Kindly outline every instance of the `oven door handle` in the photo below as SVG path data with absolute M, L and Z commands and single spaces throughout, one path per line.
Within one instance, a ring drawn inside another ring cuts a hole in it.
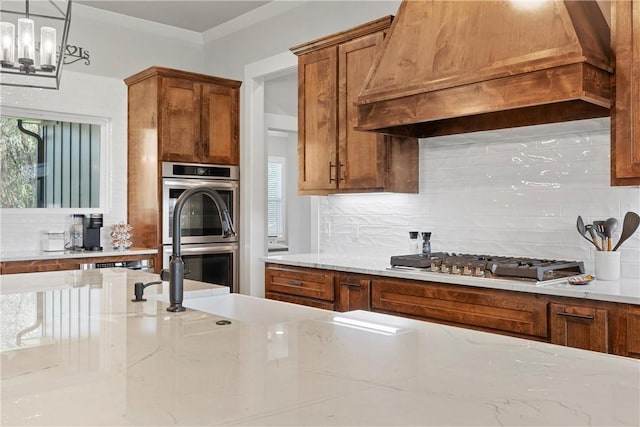
M 178 190 L 192 187 L 196 186 L 203 185 L 209 186 L 215 189 L 224 189 L 222 190 L 236 189 L 238 186 L 237 182 L 233 182 L 214 180 L 207 180 L 203 179 L 193 180 L 185 180 L 163 179 L 163 185 L 168 188 Z
M 238 249 L 236 245 L 181 245 L 181 254 L 183 255 L 208 253 L 206 254 L 217 253 L 223 253 L 234 252 Z M 172 254 L 172 249 L 168 247 L 165 251 L 169 254 Z

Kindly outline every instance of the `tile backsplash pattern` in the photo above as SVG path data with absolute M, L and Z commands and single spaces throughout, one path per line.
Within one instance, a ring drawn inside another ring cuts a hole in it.
M 387 255 L 408 253 L 408 231 L 432 231 L 432 251 L 465 252 L 585 261 L 587 271 L 593 272 L 594 248 L 577 234 L 576 219 L 580 214 L 586 223 L 609 217 L 617 217 L 621 224 L 625 213 L 630 210 L 640 213 L 640 187 L 610 187 L 609 119 L 594 119 L 581 121 L 425 139 L 420 140 L 420 194 L 383 194 L 337 195 L 320 198 L 320 251 L 329 253 L 338 251 L 365 255 L 380 254 Z M 621 247 L 622 276 L 640 278 L 640 230 Z
M 3 87 L 0 93 L 0 105 L 29 109 L 87 116 L 94 116 L 109 119 L 110 150 L 107 154 L 108 160 L 108 170 L 104 172 L 108 183 L 108 193 L 106 197 L 106 205 L 99 210 L 104 216 L 105 226 L 102 230 L 103 246 L 108 240 L 108 226 L 127 219 L 127 171 L 126 167 L 127 151 L 127 88 L 122 80 L 65 71 L 60 91 L 13 87 Z M 2 209 L 0 213 L 0 252 L 5 253 L 40 250 L 41 231 L 58 230 L 65 230 L 68 224 L 69 210 L 37 209 L 22 210 L 18 209 Z M 79 209 L 77 213 L 86 213 Z

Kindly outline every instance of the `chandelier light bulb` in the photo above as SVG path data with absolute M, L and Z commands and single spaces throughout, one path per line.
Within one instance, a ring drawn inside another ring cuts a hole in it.
M 45 71 L 51 71 L 55 69 L 56 65 L 56 29 L 49 27 L 42 27 L 41 30 L 40 57 L 40 66 Z
M 15 24 L 8 22 L 0 22 L 0 63 L 4 66 L 12 66 L 14 62 L 15 58 L 14 52 L 15 46 Z
M 26 18 L 20 18 L 18 21 L 18 63 L 26 65 L 33 65 L 35 58 L 34 33 L 34 21 Z

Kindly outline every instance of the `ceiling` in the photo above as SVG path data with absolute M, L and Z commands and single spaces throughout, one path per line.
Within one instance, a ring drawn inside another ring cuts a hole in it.
M 175 1 L 170 0 L 166 1 L 151 0 L 115 1 L 86 0 L 74 2 L 84 5 L 146 20 L 189 30 L 201 33 L 269 3 L 271 1 L 260 1 L 238 0 L 229 1 L 225 0 Z

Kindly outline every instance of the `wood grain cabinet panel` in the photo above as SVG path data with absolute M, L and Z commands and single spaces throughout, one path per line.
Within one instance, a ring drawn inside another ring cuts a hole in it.
M 159 249 L 156 258 L 156 272 L 162 267 L 161 205 L 162 185 L 162 161 L 208 164 L 239 165 L 239 89 L 241 82 L 217 77 L 158 67 L 152 67 L 125 79 L 128 89 L 128 223 L 134 227 L 134 246 Z
M 616 58 L 615 81 L 615 104 L 612 110 L 611 125 L 611 181 L 613 185 L 640 185 L 640 1 L 613 1 L 612 6 L 612 46 Z
M 640 358 L 640 307 L 634 307 L 629 308 L 627 315 L 626 342 L 627 354 L 632 357 Z
M 338 298 L 336 310 L 343 312 L 355 310 L 371 310 L 370 299 L 371 276 L 345 273 L 339 273 L 337 278 L 338 284 Z
M 291 302 L 323 308 L 331 307 L 330 309 L 334 310 L 335 297 L 334 274 L 332 271 L 297 267 L 274 265 L 268 264 L 265 271 L 265 294 L 268 298 Z
M 536 295 L 513 292 L 509 293 L 488 289 L 403 280 L 375 279 L 372 283 L 372 295 L 371 305 L 373 310 L 388 313 L 405 315 L 457 325 L 464 325 L 484 330 L 502 331 L 512 334 L 539 337 L 547 337 L 547 300 Z
M 550 337 L 551 343 L 578 348 L 608 353 L 609 347 L 609 331 L 608 310 L 586 306 L 581 306 L 553 303 L 550 306 L 550 326 L 551 332 Z
M 124 255 L 120 256 L 100 256 L 97 253 L 95 257 L 73 258 L 62 258 L 42 260 L 16 261 L 10 261 L 0 262 L 0 274 L 10 274 L 73 270 L 80 269 L 81 264 L 108 263 L 114 263 L 126 261 L 131 261 L 150 260 L 154 263 L 155 254 Z
M 348 192 L 392 191 L 414 193 L 418 191 L 418 144 L 415 138 L 392 137 L 374 133 L 355 130 L 358 116 L 355 103 L 373 61 L 376 52 L 383 40 L 393 18 L 389 16 L 348 30 L 291 48 L 298 57 L 298 127 L 299 180 L 298 189 L 300 194 L 324 194 Z

